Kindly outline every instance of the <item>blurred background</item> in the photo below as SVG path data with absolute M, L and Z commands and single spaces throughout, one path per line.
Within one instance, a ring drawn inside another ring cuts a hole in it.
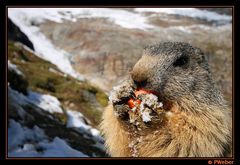
M 145 46 L 161 41 L 177 41 L 186 42 L 201 49 L 206 55 L 213 75 L 218 86 L 221 90 L 230 107 L 232 106 L 232 8 L 227 8 L 8 8 L 8 18 L 7 22 L 8 34 L 8 157 L 108 157 L 104 148 L 104 140 L 100 134 L 98 126 L 101 120 L 101 115 L 108 102 L 108 95 L 113 86 L 125 79 L 129 72 L 140 57 Z

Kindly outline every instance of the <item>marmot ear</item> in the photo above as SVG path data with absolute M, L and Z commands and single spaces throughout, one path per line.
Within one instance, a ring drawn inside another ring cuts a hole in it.
M 206 54 L 202 53 L 201 56 L 201 60 L 202 62 L 207 64 L 207 66 L 210 60 L 210 56 L 212 56 L 210 54 Z
M 210 72 L 208 64 L 209 58 L 207 58 L 207 56 L 205 54 L 201 53 L 200 56 L 201 59 L 197 62 L 202 65 L 204 69 L 208 71 L 209 72 Z
M 208 61 L 205 55 L 206 54 L 201 54 L 201 59 L 203 62 L 207 62 Z
M 197 63 L 201 63 L 208 62 L 208 60 L 206 56 L 201 50 L 202 49 L 196 48 L 195 50 L 195 54 L 200 56 L 199 62 Z

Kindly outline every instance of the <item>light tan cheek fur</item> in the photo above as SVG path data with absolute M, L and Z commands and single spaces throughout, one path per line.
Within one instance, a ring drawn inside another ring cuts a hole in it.
M 127 138 L 128 137 L 127 132 L 125 132 L 120 123 L 116 117 L 113 113 L 113 109 L 112 105 L 109 105 L 105 110 L 103 114 L 103 121 L 100 126 L 106 140 L 106 146 L 109 153 L 111 153 L 111 156 L 116 157 L 124 157 L 129 156 L 131 155 L 128 146 L 129 142 Z

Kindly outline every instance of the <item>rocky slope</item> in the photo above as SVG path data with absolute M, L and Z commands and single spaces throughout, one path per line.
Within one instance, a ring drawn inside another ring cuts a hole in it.
M 72 54 L 71 60 L 75 69 L 80 73 L 84 74 L 91 81 L 107 91 L 111 89 L 113 85 L 125 78 L 129 71 L 140 57 L 144 46 L 155 42 L 164 41 L 180 41 L 187 42 L 197 47 L 199 47 L 207 54 L 212 72 L 218 84 L 223 91 L 230 105 L 232 97 L 232 26 L 231 22 L 225 22 L 222 20 L 214 20 L 183 15 L 171 14 L 147 11 L 142 13 L 146 18 L 149 24 L 156 27 L 147 29 L 135 28 L 126 28 L 119 25 L 106 18 L 78 18 L 75 22 L 69 21 L 61 23 L 50 21 L 44 23 L 40 25 L 41 31 L 56 45 Z M 231 10 L 227 9 L 223 10 L 219 9 L 218 12 L 222 11 L 231 15 Z
M 29 39 L 15 24 L 8 18 L 7 20 L 8 30 L 8 38 L 9 40 L 18 41 L 22 43 L 31 49 L 34 50 L 33 44 L 32 43 Z
M 95 87 L 86 81 L 79 81 L 64 73 L 58 70 L 56 66 L 40 58 L 20 44 L 17 44 L 10 41 L 8 45 L 8 58 L 10 62 L 18 66 L 18 67 L 25 76 L 25 79 L 28 84 L 28 88 L 34 91 L 45 93 L 52 95 L 58 98 L 62 103 L 64 107 L 78 110 L 82 113 L 88 118 L 90 123 L 95 126 L 99 123 L 101 114 L 103 107 L 107 105 L 107 97 L 104 92 L 99 89 L 100 88 Z M 12 76 L 10 71 L 8 78 L 13 89 L 21 88 L 21 86 L 27 83 L 18 83 L 16 77 Z M 26 93 L 26 89 L 24 90 L 18 90 L 21 92 Z
M 75 20 L 63 20 L 59 22 L 48 20 L 39 25 L 41 32 L 56 45 L 60 48 L 71 53 L 70 59 L 75 70 L 84 75 L 92 82 L 96 84 L 101 88 L 107 91 L 111 90 L 112 86 L 116 84 L 120 81 L 125 78 L 129 71 L 141 56 L 144 46 L 153 43 L 161 41 L 180 41 L 187 42 L 202 49 L 208 57 L 210 66 L 217 83 L 223 92 L 230 105 L 232 98 L 232 34 L 231 9 L 204 9 L 191 12 L 171 9 L 167 10 L 161 9 L 157 10 L 147 9 L 115 9 L 112 16 L 99 16 L 88 14 L 94 11 L 86 11 L 87 15 L 80 15 L 79 17 L 72 15 Z M 119 19 L 125 24 L 117 22 L 119 20 L 113 16 L 118 11 L 121 18 L 129 17 L 129 20 Z M 140 21 L 133 20 L 136 16 L 140 16 L 137 20 L 145 19 L 145 25 Z M 127 12 L 128 16 L 123 14 L 122 11 Z M 229 14 L 227 15 L 219 15 L 221 14 Z M 127 22 L 129 26 L 125 26 Z
M 97 128 L 103 108 L 107 102 L 107 97 L 102 91 L 85 81 L 83 82 L 75 79 L 70 76 L 66 75 L 57 69 L 57 67 L 50 63 L 37 57 L 33 52 L 20 43 L 9 41 L 8 46 L 8 107 L 8 122 L 9 156 L 35 156 L 40 157 L 45 156 L 64 157 L 106 156 L 103 145 L 104 141 L 96 128 Z M 56 154 L 50 152 L 49 150 L 59 150 L 57 147 L 52 147 L 58 143 L 63 147 L 63 151 Z M 30 136 L 22 136 L 17 133 L 19 130 L 24 129 Z M 39 132 L 44 132 L 40 139 L 34 136 Z M 65 154 L 62 152 L 73 152 L 76 154 Z M 50 149 L 47 146 L 51 145 Z

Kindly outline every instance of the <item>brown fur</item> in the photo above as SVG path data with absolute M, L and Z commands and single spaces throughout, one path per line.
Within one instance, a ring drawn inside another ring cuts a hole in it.
M 146 88 L 152 89 L 160 91 L 161 86 L 167 87 L 161 90 L 164 97 L 171 101 L 171 105 L 167 110 L 163 118 L 162 122 L 157 125 L 153 125 L 147 129 L 139 130 L 134 128 L 126 121 L 115 115 L 116 112 L 112 104 L 108 106 L 103 114 L 103 121 L 101 124 L 101 128 L 106 140 L 106 147 L 109 153 L 114 157 L 202 157 L 214 157 L 231 156 L 231 112 L 225 104 L 224 100 L 212 81 L 205 62 L 203 62 L 203 66 L 192 64 L 196 68 L 186 69 L 184 70 L 179 67 L 176 75 L 171 72 L 175 72 L 174 67 L 168 67 L 170 78 L 162 76 L 160 70 L 164 70 L 164 74 L 168 72 L 165 68 L 158 69 L 167 61 L 170 63 L 176 57 L 162 57 L 160 61 L 156 61 L 156 55 L 152 59 L 149 55 L 144 57 L 135 66 L 133 70 L 132 76 L 134 80 L 139 82 L 146 79 L 146 75 L 151 83 L 146 85 Z M 189 78 L 188 72 L 193 72 L 193 77 L 189 81 L 185 81 L 184 77 Z M 157 85 L 153 82 L 161 82 L 158 80 L 164 80 L 161 85 Z M 193 89 L 191 80 L 196 81 L 194 91 Z M 193 55 L 194 60 L 201 60 L 198 56 Z M 153 49 L 152 54 L 156 54 L 160 51 Z M 176 46 L 183 47 L 178 42 Z M 193 49 L 195 53 L 199 51 Z M 193 52 L 192 48 L 189 49 Z
M 136 144 L 135 149 L 138 150 L 134 153 L 129 145 L 138 138 L 133 136 L 119 119 L 117 119 L 113 112 L 113 108 L 110 104 L 106 109 L 103 116 L 104 121 L 101 126 L 106 139 L 106 145 L 109 153 L 114 157 L 129 157 L 133 156 L 150 157 L 213 157 L 230 156 L 229 150 L 226 156 L 225 150 L 231 140 L 230 133 L 231 127 L 230 116 L 227 111 L 221 110 L 219 113 L 219 107 L 213 107 L 206 105 L 201 105 L 202 109 L 206 108 L 211 110 L 210 114 L 200 113 L 192 114 L 187 111 L 179 110 L 180 106 L 176 105 L 170 110 L 173 114 L 166 118 L 165 124 L 159 129 L 147 134 L 142 135 L 142 141 Z

